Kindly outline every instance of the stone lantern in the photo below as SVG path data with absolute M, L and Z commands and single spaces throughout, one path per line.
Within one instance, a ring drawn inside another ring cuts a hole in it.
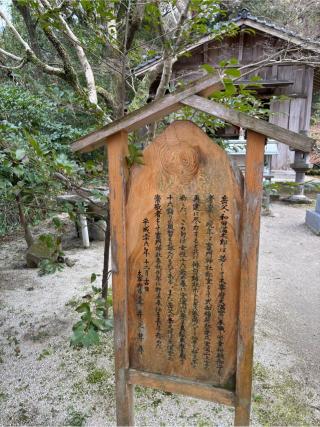
M 295 182 L 296 184 L 295 193 L 285 200 L 291 203 L 307 204 L 311 204 L 312 200 L 305 196 L 304 192 L 305 178 L 305 174 L 308 170 L 312 169 L 313 165 L 309 163 L 309 154 L 301 151 L 295 150 L 294 159 L 294 163 L 290 164 L 290 166 L 295 172 Z

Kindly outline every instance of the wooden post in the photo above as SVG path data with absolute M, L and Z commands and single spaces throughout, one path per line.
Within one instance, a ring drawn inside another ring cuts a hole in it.
M 250 418 L 252 379 L 252 374 L 255 316 L 259 242 L 260 220 L 261 203 L 262 201 L 264 156 L 265 136 L 253 131 L 248 131 L 246 154 L 245 187 L 244 196 L 242 226 L 242 243 L 241 266 L 240 296 L 239 309 L 238 343 L 237 362 L 236 395 L 235 422 L 235 426 L 249 426 Z
M 84 248 L 89 248 L 90 246 L 89 235 L 87 221 L 86 216 L 82 214 L 79 214 L 79 221 L 81 232 L 82 239 Z
M 116 400 L 117 422 L 117 426 L 132 426 L 134 423 L 133 410 L 133 386 L 127 383 L 126 373 L 129 366 L 128 353 L 127 309 L 127 275 L 126 230 L 125 205 L 126 197 L 127 172 L 125 155 L 127 155 L 128 145 L 128 137 L 126 132 L 121 131 L 108 138 L 107 148 L 108 156 L 108 166 L 110 190 L 110 215 L 111 237 L 112 267 L 113 313 L 114 319 L 114 341 L 115 363 Z

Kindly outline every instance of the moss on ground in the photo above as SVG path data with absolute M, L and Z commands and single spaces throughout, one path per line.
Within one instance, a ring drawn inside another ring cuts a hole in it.
M 72 407 L 69 407 L 68 410 L 68 416 L 65 421 L 65 425 L 70 426 L 76 426 L 80 427 L 84 425 L 87 418 L 88 418 L 88 414 L 84 414 L 76 410 Z
M 98 369 L 98 368 L 93 370 L 88 374 L 87 378 L 87 382 L 90 384 L 95 384 L 100 383 L 107 379 L 109 375 L 105 369 Z
M 258 423 L 264 426 L 270 426 L 279 425 L 283 426 L 318 425 L 320 420 L 308 401 L 312 397 L 310 392 L 306 392 L 303 382 L 294 379 L 290 373 L 285 371 L 277 371 L 265 368 L 261 363 L 256 363 L 254 367 L 254 382 L 253 405 L 253 416 L 257 418 Z

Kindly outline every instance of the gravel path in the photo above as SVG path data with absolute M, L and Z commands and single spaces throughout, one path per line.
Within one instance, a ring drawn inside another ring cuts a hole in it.
M 80 249 L 78 241 L 68 235 L 66 255 L 77 260 L 76 265 L 52 276 L 39 277 L 36 271 L 22 268 L 23 260 L 23 241 L 19 238 L 1 244 L 0 257 L 0 425 L 85 425 L 98 426 L 115 425 L 115 413 L 112 344 L 112 333 L 107 334 L 99 346 L 89 349 L 74 350 L 68 346 L 72 324 L 78 319 L 73 307 L 90 288 L 90 277 L 92 272 L 101 273 L 103 253 L 103 243 L 95 243 L 87 250 Z M 305 208 L 275 204 L 272 209 L 276 217 L 262 217 L 256 332 L 253 405 L 252 418 L 254 425 L 320 425 L 320 354 L 319 350 L 320 312 L 320 238 L 312 234 L 304 225 Z M 233 410 L 215 404 L 136 387 L 136 425 L 194 425 L 198 426 L 215 425 L 230 425 L 233 420 Z
M 306 381 L 319 393 L 320 387 L 320 237 L 313 234 L 304 224 L 305 216 L 305 207 L 294 207 L 278 204 L 272 208 L 277 217 L 264 217 L 262 221 L 262 228 L 260 252 L 258 295 L 257 330 L 260 335 L 266 333 L 265 345 L 257 348 L 257 354 L 273 366 L 282 366 L 291 365 L 292 370 L 296 368 L 302 371 Z M 287 352 L 283 355 L 278 351 L 284 344 Z

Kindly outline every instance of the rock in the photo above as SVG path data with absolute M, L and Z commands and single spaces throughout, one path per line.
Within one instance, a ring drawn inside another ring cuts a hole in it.
M 26 253 L 26 260 L 28 268 L 37 268 L 40 262 L 45 259 L 49 259 L 56 262 L 59 254 L 57 250 L 55 244 L 53 248 L 49 248 L 45 242 L 38 239 L 29 247 Z
M 102 202 L 98 203 L 91 203 L 88 205 L 87 212 L 87 216 L 89 217 L 96 218 L 100 219 L 105 217 L 107 209 L 107 204 L 105 203 L 100 203 Z
M 105 239 L 106 221 L 102 220 L 97 220 L 99 221 L 89 222 L 88 223 L 89 236 L 91 240 L 104 241 Z
M 64 260 L 65 264 L 69 267 L 73 267 L 75 265 L 76 261 L 71 259 L 67 257 L 65 257 Z

